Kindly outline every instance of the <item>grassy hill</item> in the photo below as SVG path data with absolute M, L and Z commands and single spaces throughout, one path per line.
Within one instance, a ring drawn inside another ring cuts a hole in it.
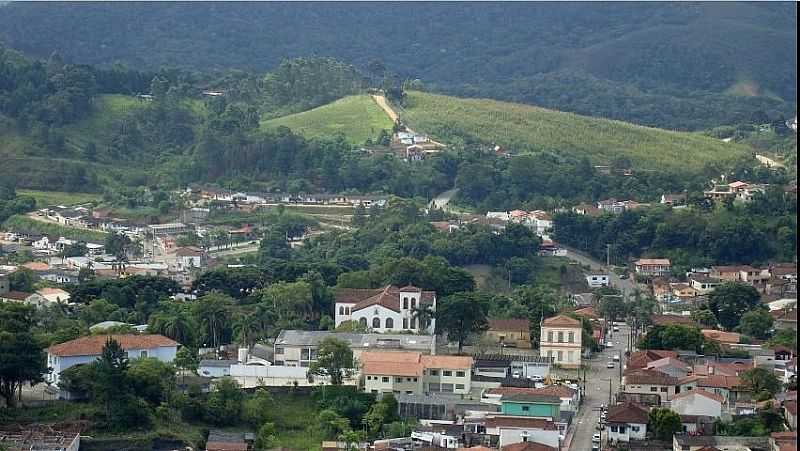
M 358 145 L 363 144 L 368 138 L 375 139 L 382 128 L 391 131 L 393 124 L 386 115 L 368 95 L 355 95 L 343 98 L 326 105 L 307 111 L 261 122 L 261 129 L 263 130 L 280 126 L 285 126 L 297 133 L 309 137 L 331 136 L 340 133 L 344 135 L 348 142 Z
M 695 134 L 657 129 L 616 121 L 583 116 L 525 105 L 482 99 L 467 99 L 410 91 L 401 116 L 410 126 L 445 141 L 459 139 L 499 144 L 515 152 L 526 153 L 549 151 L 577 156 L 586 155 L 597 164 L 607 164 L 616 156 L 627 156 L 636 166 L 653 169 L 686 167 L 690 171 L 710 161 L 726 159 L 750 153 L 747 147 Z
M 382 80 L 371 68 L 377 61 L 402 79 L 418 79 L 442 92 L 453 95 L 494 98 L 665 128 L 695 130 L 744 121 L 755 110 L 793 115 L 796 102 L 796 77 L 797 7 L 795 2 L 521 2 L 507 3 L 475 2 L 453 5 L 446 3 L 421 3 L 412 8 L 402 3 L 322 3 L 312 6 L 298 2 L 228 3 L 90 3 L 0 2 L 0 40 L 11 47 L 47 59 L 54 51 L 70 62 L 108 65 L 119 61 L 138 68 L 190 67 L 204 71 L 230 68 L 271 70 L 285 58 L 319 55 L 329 56 L 361 68 Z M 756 89 L 735 89 L 745 84 Z

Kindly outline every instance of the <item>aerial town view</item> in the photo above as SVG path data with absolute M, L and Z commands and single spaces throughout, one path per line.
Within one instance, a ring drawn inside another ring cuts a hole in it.
M 0 451 L 797 451 L 797 2 L 65 2 L 0 0 Z

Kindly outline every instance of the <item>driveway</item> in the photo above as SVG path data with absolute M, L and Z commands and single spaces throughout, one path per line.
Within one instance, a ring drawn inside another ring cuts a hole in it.
M 611 383 L 611 391 L 613 395 L 618 391 L 620 383 L 620 362 L 616 362 L 613 369 L 606 368 L 607 362 L 613 359 L 613 355 L 619 353 L 624 354 L 626 346 L 626 339 L 628 332 L 627 326 L 621 326 L 619 332 L 613 334 L 611 338 L 615 346 L 595 355 L 587 362 L 589 366 L 586 371 L 585 392 L 582 404 L 574 420 L 574 430 L 569 450 L 580 451 L 590 451 L 592 446 L 592 435 L 600 432 L 604 441 L 606 430 L 601 432 L 596 429 L 600 416 L 599 408 L 601 404 L 609 406 L 609 379 Z

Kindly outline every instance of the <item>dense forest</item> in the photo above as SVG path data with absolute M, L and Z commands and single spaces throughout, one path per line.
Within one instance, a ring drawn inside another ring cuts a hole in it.
M 496 98 L 673 129 L 699 129 L 740 122 L 755 110 L 791 115 L 796 108 L 796 3 L 637 3 L 595 4 L 573 3 L 478 3 L 454 5 L 426 3 L 408 4 L 392 3 L 341 4 L 319 3 L 312 8 L 294 3 L 234 4 L 60 4 L 10 2 L 0 7 L 0 42 L 43 58 L 57 50 L 68 62 L 109 65 L 118 61 L 154 71 L 163 66 L 189 67 L 204 71 L 236 69 L 265 71 L 275 68 L 286 58 L 328 55 L 360 68 L 368 78 L 381 79 L 388 71 L 404 79 L 420 79 L 430 89 L 453 94 Z

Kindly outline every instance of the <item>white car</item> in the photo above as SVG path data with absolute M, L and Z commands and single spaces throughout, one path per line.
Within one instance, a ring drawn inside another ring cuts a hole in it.
M 544 380 L 544 378 L 542 376 L 538 375 L 531 375 L 529 379 L 534 382 L 543 382 Z
M 617 362 L 621 359 L 620 358 L 619 354 L 615 354 L 613 357 L 613 361 Z
M 608 361 L 606 367 L 610 369 L 616 368 L 615 367 L 615 365 L 613 361 Z
M 618 328 L 620 327 L 614 326 L 613 328 L 613 332 L 619 332 L 620 329 Z
M 594 443 L 598 443 L 601 441 L 601 437 L 600 434 L 593 434 L 592 438 L 592 442 Z
M 608 348 L 612 348 L 614 345 L 614 343 L 610 341 L 606 342 L 606 347 Z

